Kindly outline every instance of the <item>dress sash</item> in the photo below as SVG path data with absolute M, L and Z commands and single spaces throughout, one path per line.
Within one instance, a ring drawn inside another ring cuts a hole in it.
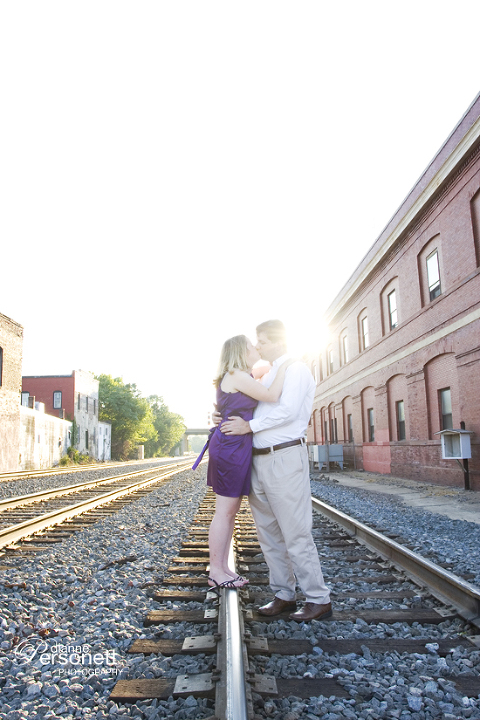
M 217 429 L 217 427 L 214 427 L 210 429 L 209 435 L 207 441 L 192 467 L 192 470 L 196 469 L 202 460 L 204 455 L 208 448 L 210 442 L 213 436 L 213 434 Z

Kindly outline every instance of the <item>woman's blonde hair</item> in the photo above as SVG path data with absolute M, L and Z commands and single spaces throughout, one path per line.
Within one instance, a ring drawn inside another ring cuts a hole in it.
M 214 380 L 215 387 L 218 387 L 227 373 L 232 373 L 236 369 L 242 370 L 248 372 L 249 370 L 247 362 L 247 346 L 248 340 L 245 335 L 239 335 L 226 340 L 222 348 L 217 375 Z

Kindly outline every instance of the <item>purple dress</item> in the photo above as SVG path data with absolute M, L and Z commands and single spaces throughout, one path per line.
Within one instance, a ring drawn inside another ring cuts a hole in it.
M 223 434 L 218 426 L 210 431 L 209 440 L 193 467 L 197 467 L 208 445 L 209 457 L 207 476 L 207 483 L 217 495 L 229 497 L 238 497 L 249 494 L 250 490 L 252 450 L 252 434 L 232 436 Z M 229 416 L 239 416 L 248 421 L 252 419 L 254 409 L 257 405 L 258 401 L 240 392 L 226 393 L 217 387 L 217 409 L 225 422 Z

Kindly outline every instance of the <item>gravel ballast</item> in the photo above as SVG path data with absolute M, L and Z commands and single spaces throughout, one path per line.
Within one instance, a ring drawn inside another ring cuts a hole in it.
M 386 586 L 360 582 L 359 574 L 365 572 L 361 563 L 343 563 L 339 556 L 329 559 L 328 540 L 318 546 L 326 581 L 341 576 L 346 580 L 331 585 L 334 616 L 327 622 L 298 623 L 282 620 L 267 623 L 257 622 L 250 626 L 254 635 L 276 640 L 297 638 L 310 640 L 313 646 L 313 653 L 296 656 L 271 655 L 251 657 L 251 666 L 254 672 L 274 675 L 281 686 L 281 679 L 291 677 L 335 678 L 350 697 L 321 696 L 304 700 L 292 697 L 265 700 L 259 695 L 254 696 L 257 720 L 268 718 L 291 720 L 322 718 L 328 720 L 360 719 L 365 720 L 386 720 L 391 718 L 403 720 L 458 720 L 462 718 L 480 719 L 480 697 L 467 697 L 455 683 L 455 679 L 467 675 L 480 676 L 480 650 L 466 649 L 455 642 L 470 634 L 478 634 L 478 630 L 459 618 L 432 625 L 398 622 L 391 625 L 380 622 L 369 624 L 359 617 L 355 622 L 336 620 L 335 613 L 350 608 L 358 610 L 439 608 L 440 604 L 433 598 L 423 594 L 417 586 L 408 580 L 395 588 L 414 592 L 414 596 L 400 600 L 348 597 L 349 593 L 384 591 Z M 420 554 L 428 554 L 431 560 L 451 564 L 454 572 L 479 575 L 480 527 L 474 523 L 456 520 L 422 509 L 408 507 L 396 496 L 343 486 L 327 476 L 311 481 L 312 495 L 379 530 L 398 535 L 397 541 L 406 543 Z M 364 644 L 360 653 L 323 652 L 319 645 L 322 640 L 342 638 L 362 640 L 391 638 L 392 652 L 373 652 Z M 395 652 L 395 639 L 417 639 L 425 645 L 422 653 Z M 438 654 L 438 641 L 449 638 L 452 650 L 444 657 Z M 323 535 L 314 529 L 314 537 Z M 378 570 L 367 574 L 378 575 Z
M 155 603 L 149 596 L 153 583 L 159 585 L 206 492 L 205 464 L 194 472 L 185 470 L 167 484 L 46 551 L 28 557 L 2 559 L 0 631 L 0 717 L 10 720 L 57 717 L 116 720 L 120 718 L 208 718 L 214 714 L 212 701 L 192 698 L 155 700 L 133 703 L 114 703 L 108 697 L 119 678 L 173 678 L 179 674 L 212 672 L 215 656 L 201 655 L 190 656 L 132 655 L 126 652 L 134 639 L 145 637 L 177 638 L 214 632 L 215 626 L 184 624 L 144 628 L 143 622 L 148 612 L 155 609 L 203 609 L 203 603 Z M 368 624 L 359 618 L 355 623 L 333 619 L 305 624 L 283 621 L 252 624 L 252 634 L 273 638 L 309 638 L 314 646 L 312 653 L 290 657 L 258 655 L 251 659 L 253 671 L 284 677 L 338 678 L 348 697 L 328 697 L 268 699 L 254 696 L 256 717 L 284 720 L 361 718 L 367 720 L 394 718 L 405 720 L 480 718 L 480 699 L 464 696 L 454 684 L 455 677 L 466 674 L 480 675 L 480 653 L 455 646 L 455 638 L 463 636 L 468 626 L 457 618 L 423 628 L 414 623 Z M 312 492 L 328 503 L 377 528 L 384 528 L 408 539 L 411 546 L 438 551 L 439 558 L 462 559 L 465 572 L 478 571 L 479 527 L 404 506 L 397 498 L 344 487 L 326 477 L 312 483 Z M 327 580 L 335 574 L 351 579 L 331 589 L 347 597 L 334 602 L 334 609 L 438 607 L 437 601 L 420 596 L 393 601 L 348 597 L 348 592 L 376 590 L 375 584 L 358 584 L 358 570 L 350 563 L 331 564 L 318 546 Z M 425 652 L 415 654 L 370 652 L 365 644 L 360 654 L 324 653 L 318 645 L 322 638 L 394 638 L 425 638 Z M 86 663 L 82 666 L 51 655 L 65 646 L 82 648 Z M 437 654 L 434 641 L 452 637 L 452 649 L 445 658 Z M 453 554 L 470 533 L 468 552 Z M 409 581 L 404 581 L 405 591 L 417 588 Z
M 154 635 L 156 631 L 144 628 L 143 622 L 149 610 L 161 608 L 148 595 L 149 583 L 161 584 L 162 577 L 180 546 L 206 490 L 205 468 L 194 471 L 184 471 L 163 486 L 48 550 L 25 558 L 5 558 L 0 560 L 2 567 L 0 629 L 0 717 L 15 720 L 26 718 L 82 717 L 88 719 L 132 717 L 209 717 L 212 713 L 205 700 L 183 699 L 120 705 L 109 701 L 108 696 L 116 681 L 123 677 L 173 677 L 182 673 L 211 671 L 211 659 L 207 656 L 175 656 L 171 658 L 130 655 L 125 652 L 134 639 Z M 164 628 L 162 637 L 181 637 L 201 634 L 207 630 L 204 626 L 185 625 Z M 190 609 L 202 608 L 202 603 L 188 603 Z M 84 666 L 78 664 L 77 653 L 84 656 Z
M 441 514 L 406 505 L 399 497 L 352 487 L 345 487 L 325 474 L 320 480 L 311 480 L 312 495 L 379 531 L 397 535 L 396 540 L 438 564 L 442 563 L 448 565 L 453 573 L 461 576 L 470 574 L 469 581 L 480 586 L 480 525 L 466 520 L 455 520 Z M 458 497 L 468 499 L 464 493 L 457 493 Z

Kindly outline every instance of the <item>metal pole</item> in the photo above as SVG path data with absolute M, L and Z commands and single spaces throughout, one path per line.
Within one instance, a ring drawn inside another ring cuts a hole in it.
M 468 459 L 463 459 L 464 482 L 464 489 L 467 490 L 471 490 L 470 485 L 469 466 Z M 462 430 L 465 430 L 465 422 L 461 420 L 460 426 Z

